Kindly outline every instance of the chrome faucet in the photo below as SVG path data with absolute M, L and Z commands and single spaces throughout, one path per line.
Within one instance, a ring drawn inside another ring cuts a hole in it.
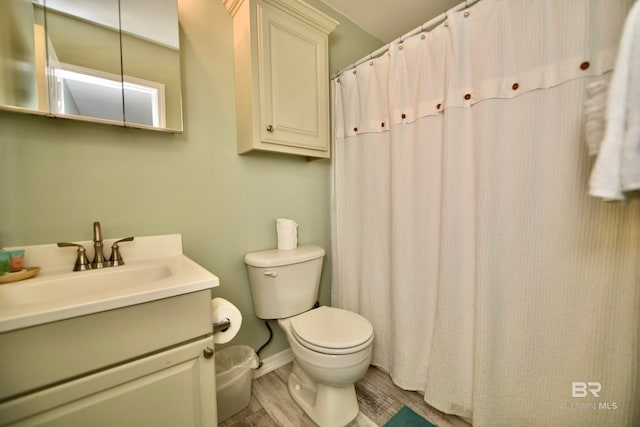
M 104 255 L 102 234 L 100 222 L 93 222 L 93 235 L 94 257 L 93 261 L 89 263 L 87 258 L 85 249 L 82 245 L 74 243 L 57 243 L 58 247 L 77 247 L 77 256 L 73 271 L 83 271 L 93 269 L 100 269 L 108 267 L 125 265 L 119 250 L 119 243 L 133 241 L 135 237 L 129 237 L 118 240 L 113 243 L 111 256 L 109 260 L 106 260 Z
M 109 266 L 105 259 L 103 250 L 102 235 L 100 222 L 93 222 L 93 238 L 94 254 L 94 258 L 91 264 L 91 269 L 100 269 Z

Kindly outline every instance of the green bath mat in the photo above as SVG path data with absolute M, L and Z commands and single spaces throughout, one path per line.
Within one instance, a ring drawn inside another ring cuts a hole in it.
M 436 427 L 431 423 L 413 411 L 413 410 L 406 406 L 403 406 L 388 422 L 384 424 L 384 427 Z

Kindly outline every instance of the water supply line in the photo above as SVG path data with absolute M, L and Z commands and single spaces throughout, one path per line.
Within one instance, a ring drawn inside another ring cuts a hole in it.
M 260 357 L 260 353 L 271 341 L 273 337 L 273 331 L 269 324 L 269 320 L 264 320 L 264 323 L 267 328 L 269 332 L 269 336 L 266 342 L 256 351 L 256 355 L 258 356 L 259 360 L 259 364 L 257 369 L 259 369 L 263 366 L 263 362 Z M 319 301 L 316 301 L 311 309 L 315 309 L 319 307 L 320 307 L 320 305 Z
M 256 351 L 256 355 L 258 356 L 259 361 L 258 368 L 256 369 L 260 369 L 263 365 L 263 361 L 260 357 L 260 353 L 271 341 L 273 337 L 273 331 L 269 324 L 268 320 L 265 320 L 264 323 L 265 325 L 269 331 L 269 336 L 266 342 Z

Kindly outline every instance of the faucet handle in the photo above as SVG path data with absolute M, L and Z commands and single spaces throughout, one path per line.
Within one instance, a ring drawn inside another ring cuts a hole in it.
M 87 258 L 85 248 L 79 244 L 63 242 L 60 242 L 56 244 L 59 247 L 77 247 L 77 255 L 73 270 L 74 271 L 83 271 L 91 269 L 91 265 Z
M 124 261 L 120 253 L 118 244 L 122 242 L 126 242 L 133 241 L 135 237 L 129 237 L 118 240 L 112 244 L 112 252 L 109 261 L 109 266 L 117 266 L 124 265 Z

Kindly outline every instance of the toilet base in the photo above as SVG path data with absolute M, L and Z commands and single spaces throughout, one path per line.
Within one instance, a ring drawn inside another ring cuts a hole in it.
M 314 422 L 323 427 L 341 427 L 346 425 L 354 419 L 359 414 L 359 409 L 354 384 L 338 387 L 317 383 L 302 371 L 294 360 L 293 368 L 289 376 L 288 383 L 289 392 L 293 399 Z

